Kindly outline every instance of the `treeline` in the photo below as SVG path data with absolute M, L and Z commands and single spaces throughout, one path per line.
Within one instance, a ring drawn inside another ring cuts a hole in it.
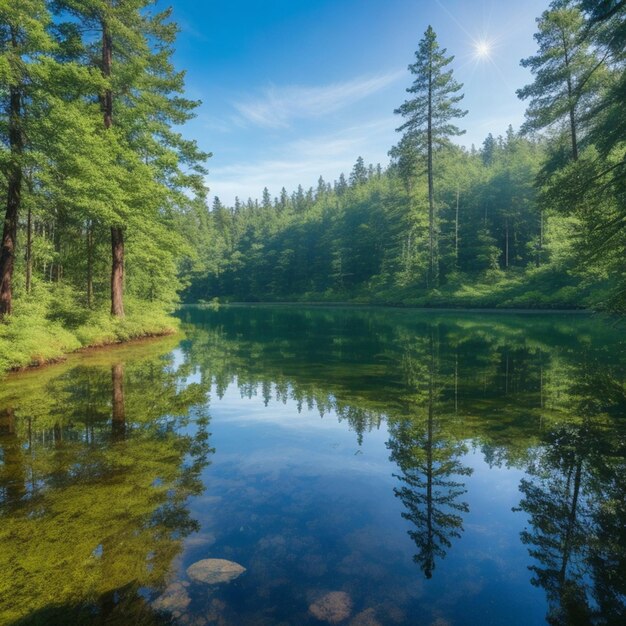
M 367 167 L 359 157 L 348 179 L 343 173 L 332 186 L 320 178 L 317 188 L 288 194 L 284 188 L 274 200 L 266 188 L 262 200 L 226 207 L 215 197 L 211 214 L 217 237 L 204 263 L 211 271 L 196 276 L 185 297 L 190 300 L 220 298 L 248 300 L 314 299 L 346 299 L 414 304 L 452 304 L 498 306 L 591 306 L 625 310 L 626 294 L 626 115 L 623 103 L 626 99 L 626 2 L 604 1 L 596 2 L 555 0 L 537 21 L 537 54 L 521 62 L 532 71 L 535 81 L 517 92 L 529 102 L 526 122 L 518 134 L 510 127 L 505 137 L 488 136 L 481 147 L 464 150 L 451 141 L 462 132 L 462 86 L 454 80 L 450 57 L 438 44 L 435 32 L 428 27 L 409 69 L 414 78 L 405 101 L 395 112 L 402 117 L 400 142 L 390 150 L 390 167 Z
M 309 293 L 312 297 L 338 297 L 370 293 L 406 294 L 423 292 L 429 287 L 428 192 L 423 181 L 404 178 L 397 162 L 384 171 L 379 167 L 366 167 L 359 158 L 347 181 L 343 175 L 331 186 L 320 179 L 317 189 L 299 192 L 271 201 L 267 192 L 264 202 L 235 203 L 235 207 L 226 207 L 216 197 L 211 211 L 220 240 L 211 275 L 194 283 L 187 297 L 233 296 L 240 299 L 285 298 Z M 552 223 L 537 210 L 537 192 L 533 184 L 544 149 L 543 144 L 520 137 L 510 130 L 505 138 L 488 136 L 482 149 L 467 151 L 451 146 L 441 157 L 437 178 L 439 198 L 437 228 L 438 257 L 437 263 L 441 284 L 466 276 L 496 276 L 499 270 L 545 266 L 556 251 L 563 249 L 563 241 L 551 236 Z
M 186 233 L 198 231 L 198 224 L 206 217 L 203 161 L 208 157 L 176 130 L 192 116 L 197 103 L 184 98 L 183 74 L 175 69 L 170 61 L 177 29 L 168 10 L 156 13 L 150 0 L 114 2 L 107 0 L 19 0 L 0 4 L 0 191 L 5 206 L 0 264 L 0 320 L 0 343 L 7 340 L 15 353 L 17 344 L 37 326 L 36 319 L 48 329 L 39 338 L 45 345 L 53 334 L 64 344 L 76 343 L 60 331 L 89 326 L 90 330 L 77 338 L 80 343 L 116 338 L 122 323 L 110 325 L 108 317 L 120 320 L 131 310 L 126 333 L 137 334 L 150 330 L 137 316 L 166 309 L 177 297 L 183 260 L 189 267 L 195 254 Z M 27 318 L 29 329 L 18 329 L 21 318 Z M 59 323 L 51 334 L 50 324 Z

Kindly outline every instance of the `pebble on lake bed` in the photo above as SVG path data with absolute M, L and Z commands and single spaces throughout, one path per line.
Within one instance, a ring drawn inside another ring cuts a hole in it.
M 344 592 L 330 592 L 325 595 L 309 606 L 309 612 L 320 621 L 324 621 L 331 624 L 336 624 L 346 619 L 350 616 L 352 609 L 352 601 L 349 595 Z
M 155 609 L 177 613 L 185 611 L 192 601 L 187 592 L 186 587 L 189 583 L 176 582 L 171 584 L 164 590 L 163 594 L 156 599 L 152 604 Z
M 353 618 L 350 622 L 349 626 L 381 626 L 381 624 L 376 618 L 376 613 L 374 609 L 370 608 L 360 613 Z
M 222 559 L 204 559 L 193 564 L 186 570 L 189 577 L 196 582 L 208 584 L 228 583 L 234 580 L 247 570 L 247 569 L 235 562 Z

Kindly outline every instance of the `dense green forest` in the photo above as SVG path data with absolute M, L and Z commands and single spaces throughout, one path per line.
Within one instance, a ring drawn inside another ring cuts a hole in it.
M 435 306 L 538 307 L 588 307 L 624 310 L 626 279 L 624 257 L 626 238 L 626 72 L 626 2 L 565 2 L 558 0 L 537 20 L 537 54 L 521 62 L 532 71 L 535 81 L 517 92 L 528 104 L 527 121 L 519 133 L 510 127 L 504 137 L 488 135 L 481 146 L 466 150 L 451 141 L 462 132 L 462 86 L 454 80 L 449 53 L 439 47 L 435 32 L 429 27 L 419 45 L 414 64 L 409 67 L 414 81 L 407 90 L 409 97 L 396 111 L 401 120 L 399 142 L 390 150 L 391 164 L 386 169 L 357 160 L 352 171 L 330 184 L 320 178 L 317 187 L 288 194 L 284 187 L 275 199 L 266 188 L 261 200 L 236 201 L 231 208 L 214 198 L 211 214 L 215 233 L 205 264 L 209 274 L 196 276 L 184 296 L 191 302 L 199 299 L 344 301 Z
M 453 76 L 450 56 L 429 26 L 409 68 L 413 80 L 396 112 L 400 131 L 388 167 L 368 166 L 359 157 L 351 173 L 330 184 L 320 178 L 316 189 L 283 191 L 274 199 L 266 189 L 261 200 L 225 206 L 216 198 L 207 206 L 205 154 L 179 131 L 199 104 L 184 96 L 184 75 L 171 61 L 177 30 L 170 10 L 156 11 L 150 0 L 0 0 L 0 190 L 5 213 L 0 260 L 0 371 L 56 358 L 73 349 L 171 331 L 176 325 L 168 315 L 180 300 L 329 300 L 418 305 L 626 308 L 626 109 L 626 2 L 619 0 L 555 0 L 537 22 L 537 54 L 522 61 L 535 78 L 517 94 L 528 103 L 527 121 L 519 133 L 510 128 L 505 137 L 488 136 L 480 148 L 464 149 L 452 142 L 463 130 L 462 86 Z
M 207 156 L 179 133 L 178 127 L 191 117 L 198 103 L 184 98 L 184 75 L 173 67 L 171 59 L 177 28 L 170 18 L 171 11 L 154 12 L 150 0 L 132 0 L 123 3 L 106 0 L 3 0 L 0 4 L 0 184 L 5 210 L 0 266 L 0 362 L 0 370 L 54 358 L 79 347 L 171 331 L 176 326 L 166 313 L 171 311 L 184 278 L 184 266 L 191 267 L 195 255 L 189 232 L 197 230 L 196 222 L 206 218 L 203 162 Z

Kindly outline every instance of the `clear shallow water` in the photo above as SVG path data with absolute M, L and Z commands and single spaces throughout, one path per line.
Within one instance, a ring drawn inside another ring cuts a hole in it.
M 344 592 L 335 616 L 343 625 L 410 624 L 433 626 L 476 624 L 624 624 L 626 619 L 626 334 L 597 318 L 566 315 L 507 315 L 376 310 L 233 307 L 216 310 L 183 309 L 184 335 L 71 358 L 66 364 L 3 379 L 0 392 L 0 624 L 321 624 L 310 608 L 331 592 Z M 190 565 L 207 557 L 239 562 L 247 571 L 231 583 L 209 585 L 192 582 L 185 572 Z

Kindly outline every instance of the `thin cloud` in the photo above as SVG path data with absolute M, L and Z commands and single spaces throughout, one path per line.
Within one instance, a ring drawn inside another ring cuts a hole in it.
M 259 160 L 220 167 L 213 167 L 207 180 L 212 195 L 216 195 L 225 202 L 231 205 L 236 195 L 243 199 L 248 197 L 259 198 L 264 187 L 268 188 L 273 195 L 277 195 L 283 186 L 292 191 L 300 184 L 306 187 L 315 185 L 320 174 L 330 183 L 343 171 L 347 176 L 360 154 L 368 162 L 384 162 L 390 143 L 394 136 L 394 127 L 396 120 L 390 116 L 382 119 L 372 120 L 331 135 L 293 141 L 276 147 L 271 154 Z
M 293 120 L 320 117 L 342 109 L 382 90 L 404 76 L 405 72 L 402 71 L 367 77 L 361 77 L 341 83 L 335 83 L 318 87 L 299 86 L 269 87 L 257 98 L 234 103 L 234 107 L 243 118 L 250 123 L 269 128 L 287 128 Z

